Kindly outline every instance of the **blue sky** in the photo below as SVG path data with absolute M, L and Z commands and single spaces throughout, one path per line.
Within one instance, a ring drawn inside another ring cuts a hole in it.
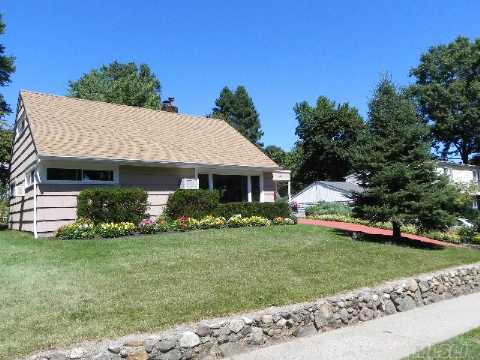
M 368 100 L 381 74 L 388 71 L 399 85 L 405 85 L 413 80 L 408 76 L 409 69 L 417 64 L 420 54 L 433 45 L 448 42 L 461 35 L 473 38 L 480 36 L 480 1 L 427 0 L 381 1 L 200 1 L 52 0 L 3 0 L 0 10 L 7 25 L 7 33 L 0 40 L 7 47 L 7 53 L 16 56 L 17 71 L 10 86 L 0 89 L 15 108 L 19 89 L 26 89 L 64 95 L 69 80 L 76 79 L 89 70 L 114 60 L 148 63 L 162 82 L 162 97 L 174 96 L 181 112 L 198 115 L 209 113 L 222 86 L 244 85 L 250 93 L 261 116 L 265 144 L 275 144 L 287 149 L 294 145 L 296 122 L 292 108 L 296 102 L 304 100 L 314 102 L 318 96 L 324 95 L 338 102 L 349 102 L 365 116 Z

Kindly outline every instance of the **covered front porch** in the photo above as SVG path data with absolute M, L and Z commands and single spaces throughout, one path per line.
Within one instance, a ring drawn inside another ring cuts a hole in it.
M 274 202 L 276 199 L 277 182 L 281 181 L 288 182 L 288 187 L 289 191 L 288 195 L 290 200 L 290 172 L 287 170 L 280 170 L 273 172 L 268 172 L 251 170 L 233 169 L 229 170 L 225 169 L 221 169 L 195 168 L 195 176 L 197 180 L 197 185 L 199 189 L 216 190 L 220 191 L 220 201 L 225 203 L 230 202 Z

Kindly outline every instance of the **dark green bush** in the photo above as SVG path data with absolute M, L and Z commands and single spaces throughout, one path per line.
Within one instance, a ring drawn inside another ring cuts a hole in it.
M 169 196 L 166 209 L 166 215 L 171 218 L 176 219 L 184 216 L 199 219 L 209 215 L 213 214 L 219 203 L 219 199 L 220 195 L 218 191 L 212 191 L 200 189 L 196 190 L 186 189 L 179 189 Z
M 109 223 L 132 222 L 137 224 L 148 215 L 146 214 L 148 207 L 147 194 L 142 188 L 128 187 L 99 187 L 95 188 L 88 188 L 81 191 L 78 197 L 77 215 L 78 217 L 92 220 L 95 224 L 102 223 Z
M 271 220 L 277 217 L 290 217 L 290 210 L 287 202 L 268 203 L 262 203 L 254 202 L 250 203 L 244 202 L 239 202 L 237 203 L 231 203 L 219 204 L 215 210 L 214 215 L 223 217 L 227 219 L 235 215 L 240 214 L 244 217 L 258 216 L 266 218 Z
M 319 215 L 344 215 L 349 216 L 352 212 L 351 208 L 346 204 L 330 202 L 323 202 L 323 201 L 316 204 L 306 208 L 305 211 L 306 216 Z

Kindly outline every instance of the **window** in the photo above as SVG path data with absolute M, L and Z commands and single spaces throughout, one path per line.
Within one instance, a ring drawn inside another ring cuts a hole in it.
M 83 170 L 82 173 L 82 180 L 87 181 L 113 181 L 113 171 L 109 170 Z
M 89 170 L 77 169 L 55 168 L 47 168 L 47 181 L 83 181 L 87 182 L 92 181 L 109 182 L 113 182 L 113 170 Z
M 18 120 L 17 119 L 16 135 L 17 137 L 21 135 L 23 132 L 26 126 L 25 114 L 24 112 Z
M 198 175 L 199 185 L 199 189 L 203 189 L 208 190 L 209 188 L 209 178 L 208 174 L 200 174 Z
M 34 184 L 35 174 L 36 173 L 34 169 L 27 173 L 27 174 L 25 178 L 25 186 L 28 187 L 33 185 Z
M 54 168 L 48 168 L 47 171 L 47 180 L 75 181 L 79 181 L 82 179 L 81 174 L 81 170 L 79 169 L 74 169 Z
M 10 197 L 14 197 L 15 195 L 15 185 L 13 182 L 10 186 Z
M 259 202 L 260 200 L 260 176 L 251 176 L 251 185 L 252 201 L 255 202 Z
M 224 203 L 229 202 L 237 202 L 248 201 L 247 176 L 231 175 L 213 175 L 213 188 L 220 191 L 220 201 Z

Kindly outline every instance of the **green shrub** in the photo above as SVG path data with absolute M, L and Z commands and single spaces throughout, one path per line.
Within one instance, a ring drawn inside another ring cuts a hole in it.
M 458 231 L 458 234 L 462 243 L 470 243 L 474 242 L 475 238 L 477 235 L 475 228 L 471 227 L 460 227 Z
M 347 205 L 341 203 L 327 202 L 320 202 L 312 206 L 306 208 L 305 211 L 306 216 L 315 215 L 320 215 L 333 214 L 350 216 L 352 212 L 351 208 Z
M 219 192 L 199 189 L 195 190 L 179 189 L 169 196 L 166 209 L 166 215 L 174 220 L 182 217 L 201 218 L 213 214 L 219 203 Z
M 288 204 L 284 202 L 270 203 L 263 203 L 253 202 L 251 203 L 243 202 L 231 203 L 219 204 L 215 210 L 214 215 L 228 219 L 235 215 L 239 214 L 243 217 L 248 217 L 257 216 L 272 220 L 277 217 L 281 217 L 286 218 L 291 216 Z
M 101 237 L 106 238 L 112 238 L 125 236 L 133 234 L 135 232 L 136 228 L 135 224 L 128 222 L 122 222 L 120 223 L 102 223 L 97 226 L 97 232 Z
M 75 223 L 62 226 L 58 229 L 55 236 L 58 238 L 66 240 L 69 239 L 90 239 L 96 237 L 96 228 L 94 224 L 90 220 L 82 219 L 78 219 Z
M 480 245 L 480 234 L 477 234 L 473 239 L 473 243 L 476 244 Z
M 143 219 L 147 217 L 146 212 L 148 207 L 147 194 L 143 189 L 131 187 L 99 187 L 95 188 L 88 188 L 81 191 L 78 197 L 77 213 L 78 217 L 87 218 L 91 220 L 96 224 L 103 223 L 111 223 L 132 222 L 137 224 Z

